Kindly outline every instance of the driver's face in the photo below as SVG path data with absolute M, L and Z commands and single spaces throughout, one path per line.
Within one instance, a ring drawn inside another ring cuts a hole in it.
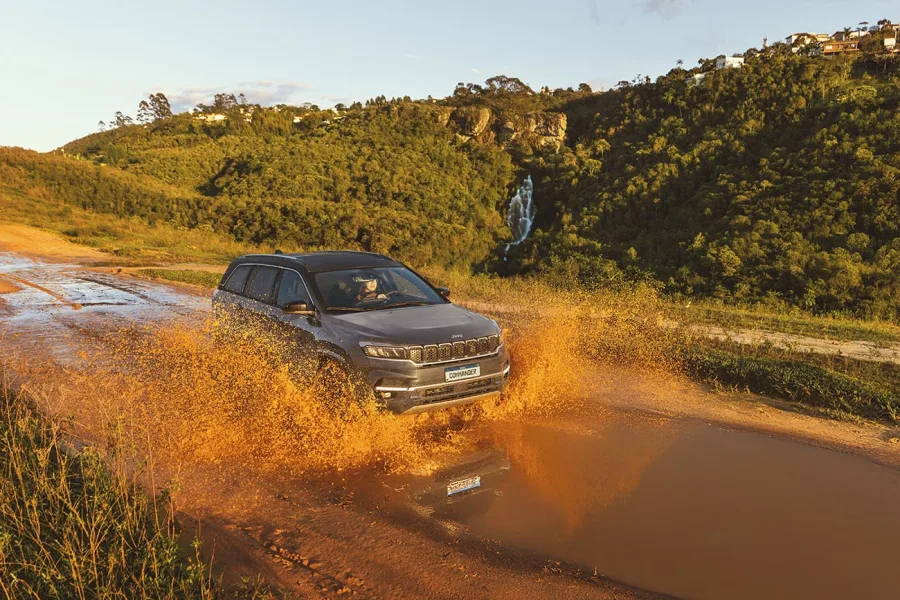
M 364 291 L 367 292 L 375 292 L 377 288 L 377 280 L 371 280 L 364 283 Z

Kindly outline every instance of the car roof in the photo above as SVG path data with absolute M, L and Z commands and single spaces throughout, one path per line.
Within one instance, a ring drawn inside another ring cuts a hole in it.
M 375 253 L 352 251 L 321 251 L 323 252 L 280 254 L 255 254 L 242 256 L 235 260 L 233 264 L 255 262 L 283 266 L 301 265 L 309 272 L 313 273 L 336 270 L 393 266 L 402 266 L 402 264 L 384 255 Z

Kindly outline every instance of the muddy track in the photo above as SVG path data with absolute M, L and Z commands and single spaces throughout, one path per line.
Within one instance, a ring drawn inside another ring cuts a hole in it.
M 537 422 L 499 421 L 460 435 L 484 437 L 493 450 L 509 457 L 509 476 L 450 507 L 425 503 L 412 492 L 420 482 L 408 477 L 345 472 L 326 479 L 300 479 L 281 472 L 248 472 L 224 467 L 193 468 L 180 472 L 179 520 L 188 532 L 197 530 L 228 581 L 260 573 L 268 582 L 307 598 L 624 598 L 893 597 L 900 584 L 893 559 L 900 530 L 896 501 L 900 496 L 900 430 L 887 426 L 826 421 L 786 404 L 742 394 L 717 394 L 676 378 L 596 364 L 589 403 L 578 413 Z M 208 300 L 162 285 L 88 271 L 77 264 L 43 263 L 14 254 L 0 254 L 0 278 L 10 282 L 0 295 L 0 343 L 6 353 L 28 355 L 30 348 L 52 346 L 54 360 L 76 370 L 78 349 L 110 327 L 158 322 L 208 310 Z M 837 554 L 842 568 L 827 568 Z

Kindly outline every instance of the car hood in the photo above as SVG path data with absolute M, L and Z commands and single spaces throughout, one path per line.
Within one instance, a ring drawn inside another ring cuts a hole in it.
M 476 338 L 495 334 L 499 332 L 499 327 L 491 320 L 479 314 L 449 303 L 435 305 L 406 307 L 333 315 L 331 321 L 335 327 L 366 340 L 407 345 L 435 344 Z

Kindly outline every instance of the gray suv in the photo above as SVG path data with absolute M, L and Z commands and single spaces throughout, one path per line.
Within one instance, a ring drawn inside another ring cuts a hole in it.
M 297 355 L 310 359 L 302 362 L 343 371 L 375 395 L 376 400 L 391 412 L 408 414 L 466 404 L 500 395 L 509 377 L 510 363 L 500 327 L 495 321 L 451 303 L 448 289 L 435 287 L 406 266 L 381 254 L 342 251 L 301 254 L 245 255 L 231 262 L 213 296 L 213 314 L 227 313 L 230 321 L 239 327 L 260 324 L 276 333 Z

